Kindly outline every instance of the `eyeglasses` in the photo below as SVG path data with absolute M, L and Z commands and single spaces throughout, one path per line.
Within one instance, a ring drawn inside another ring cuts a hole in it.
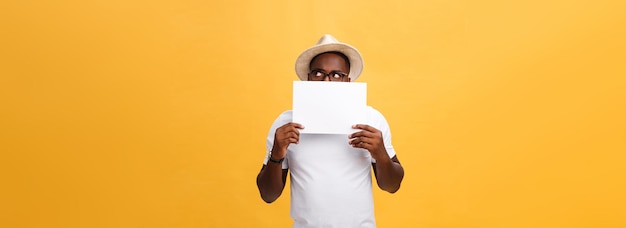
M 329 73 L 319 70 L 312 70 L 309 74 L 309 76 L 310 80 L 315 81 L 322 81 L 327 77 L 328 77 L 330 81 L 343 81 L 343 80 L 348 74 L 341 72 L 333 71 Z

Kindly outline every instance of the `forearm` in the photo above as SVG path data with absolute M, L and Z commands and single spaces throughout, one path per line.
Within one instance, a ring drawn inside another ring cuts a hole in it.
M 403 166 L 397 162 L 390 159 L 382 159 L 377 161 L 377 163 L 375 163 L 375 167 L 377 183 L 381 189 L 391 193 L 394 193 L 399 190 L 404 174 Z
M 285 184 L 285 176 L 287 171 L 282 169 L 282 165 L 276 163 L 268 162 L 260 171 L 257 177 L 257 184 L 261 197 L 265 202 L 270 203 L 276 200 L 281 194 L 284 188 Z

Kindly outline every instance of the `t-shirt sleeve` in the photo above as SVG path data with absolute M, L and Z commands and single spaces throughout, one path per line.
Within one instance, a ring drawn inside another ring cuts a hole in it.
M 272 150 L 273 146 L 274 136 L 277 128 L 281 127 L 283 125 L 292 121 L 292 116 L 291 111 L 286 111 L 277 117 L 277 118 L 272 124 L 268 133 L 266 140 L 266 150 L 265 157 L 263 163 L 265 166 L 269 160 L 270 151 Z M 286 156 L 285 159 L 282 163 L 282 168 L 284 169 L 288 169 L 288 159 Z

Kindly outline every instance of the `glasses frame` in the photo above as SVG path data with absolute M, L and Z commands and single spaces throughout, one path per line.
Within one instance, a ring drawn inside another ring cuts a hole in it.
M 328 73 L 322 70 L 311 70 L 308 74 L 308 75 L 310 79 L 314 79 L 314 80 L 311 81 L 324 81 L 325 78 L 328 77 L 330 81 L 343 81 L 349 74 L 337 71 L 332 71 Z M 318 73 L 318 72 L 322 74 L 321 79 L 316 79 L 319 77 L 314 74 Z M 331 76 L 333 74 L 339 74 L 340 76 L 339 78 L 335 78 Z

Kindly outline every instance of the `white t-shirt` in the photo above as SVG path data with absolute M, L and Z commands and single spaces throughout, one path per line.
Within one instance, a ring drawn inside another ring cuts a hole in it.
M 373 204 L 372 190 L 371 163 L 376 163 L 367 150 L 350 146 L 348 135 L 344 134 L 300 134 L 299 144 L 289 144 L 286 157 L 282 165 L 284 170 L 290 168 L 291 192 L 291 216 L 294 220 L 293 227 L 339 227 L 343 228 L 358 227 L 376 227 Z M 367 124 L 381 131 L 383 135 L 384 144 L 390 157 L 396 156 L 391 142 L 391 136 L 388 123 L 381 113 L 371 107 L 367 107 Z M 269 153 L 273 146 L 274 135 L 277 128 L 292 121 L 292 111 L 284 111 L 273 123 L 268 134 L 266 146 L 268 152 L 263 163 L 267 165 Z

